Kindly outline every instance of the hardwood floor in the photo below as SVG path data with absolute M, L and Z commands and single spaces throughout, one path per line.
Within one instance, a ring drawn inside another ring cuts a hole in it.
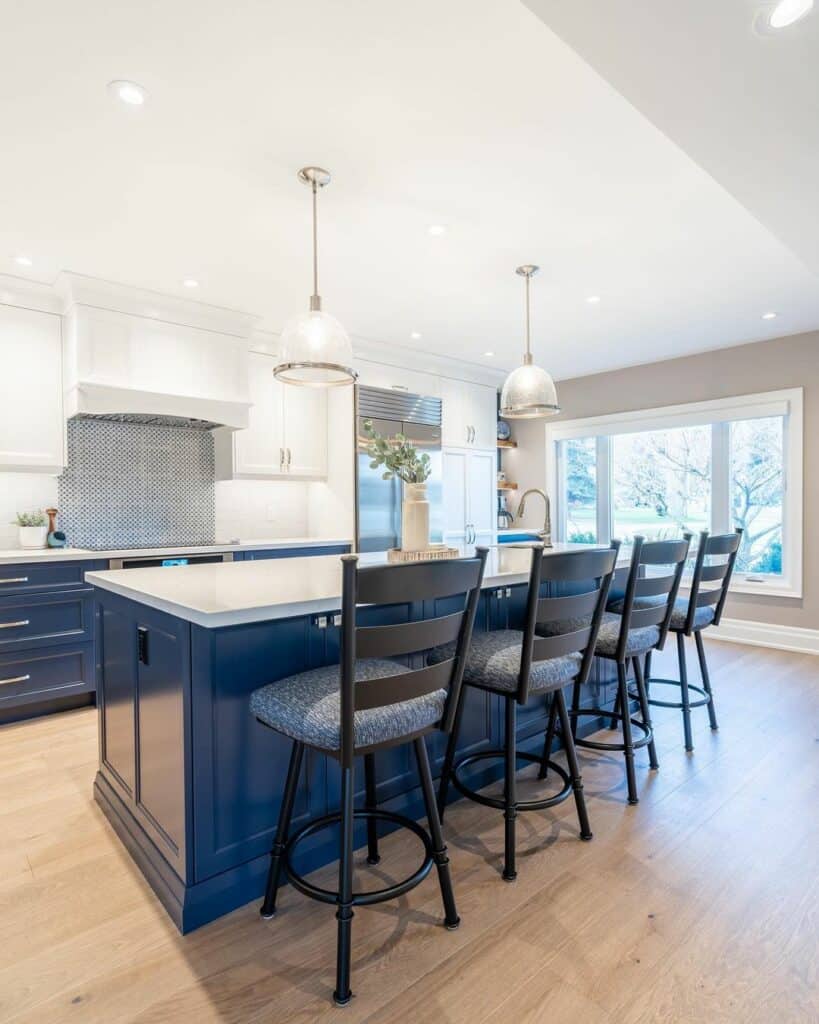
M 329 1005 L 335 961 L 333 910 L 283 889 L 278 918 L 264 923 L 252 904 L 184 938 L 179 936 L 90 798 L 97 744 L 95 711 L 82 711 L 0 729 L 0 1021 L 18 1023 L 80 1021 L 84 1024 L 351 1021 L 392 1022 L 583 1022 L 587 1024 L 652 1022 L 819 1022 L 819 658 L 711 642 L 708 647 L 721 731 L 712 735 L 704 708 L 695 713 L 695 752 L 685 755 L 679 713 L 655 710 L 660 771 L 650 774 L 645 750 L 638 753 L 639 806 L 627 807 L 621 758 L 580 753 L 595 840 L 579 842 L 571 800 L 554 813 L 519 816 L 519 877 L 511 886 L 499 880 L 503 835 L 501 814 L 462 801 L 448 809 L 446 828 L 462 925 L 455 933 L 442 929 L 438 886 L 433 877 L 400 901 L 357 911 L 354 923 L 353 1003 L 343 1011 Z M 418 849 L 397 833 L 383 841 L 381 865 L 358 876 L 399 877 L 417 860 Z M 674 674 L 668 654 L 655 661 L 656 674 Z M 521 797 L 535 784 L 527 771 Z

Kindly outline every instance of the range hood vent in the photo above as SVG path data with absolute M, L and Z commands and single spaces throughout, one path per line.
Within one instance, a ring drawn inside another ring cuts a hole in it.
M 104 413 L 100 414 L 88 413 L 79 413 L 71 418 L 77 420 L 93 420 L 156 426 L 211 430 L 222 426 L 222 424 L 197 418 L 180 416 L 128 413 Z

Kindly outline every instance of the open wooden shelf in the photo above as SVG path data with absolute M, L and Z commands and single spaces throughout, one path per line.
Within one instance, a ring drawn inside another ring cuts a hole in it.
M 500 438 L 497 442 L 497 447 L 504 449 L 514 449 L 518 447 L 517 442 L 513 440 L 500 440 Z
M 518 484 L 509 481 L 505 481 L 497 484 L 497 489 L 502 491 L 511 490 L 518 490 Z

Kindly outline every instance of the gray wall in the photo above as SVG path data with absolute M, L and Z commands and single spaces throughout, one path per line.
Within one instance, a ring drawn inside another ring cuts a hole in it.
M 725 612 L 728 617 L 813 629 L 819 628 L 819 544 L 816 527 L 819 522 L 819 331 L 598 374 L 558 382 L 558 392 L 562 413 L 554 419 L 572 419 L 800 386 L 804 387 L 803 599 L 769 598 L 752 595 L 732 596 Z M 512 428 L 520 449 L 506 454 L 503 462 L 508 476 L 519 483 L 518 495 L 527 486 L 545 486 L 545 427 L 543 421 L 517 421 Z M 534 501 L 525 518 L 528 526 L 542 523 L 542 503 Z

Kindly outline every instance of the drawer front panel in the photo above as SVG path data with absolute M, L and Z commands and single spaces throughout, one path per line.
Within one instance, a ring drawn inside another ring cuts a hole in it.
M 52 590 L 85 587 L 84 572 L 107 568 L 107 562 L 99 561 L 78 561 L 0 565 L 0 599 L 18 594 L 33 593 L 46 589 Z
M 82 591 L 28 596 L 17 599 L 0 599 L 0 652 L 28 648 L 37 648 L 54 644 L 87 642 L 92 640 L 93 623 L 92 590 L 88 589 Z
M 332 546 L 317 547 L 311 546 L 248 551 L 244 552 L 244 560 L 262 560 L 282 558 L 339 555 L 349 553 L 350 545 L 336 545 Z
M 81 645 L 7 654 L 0 654 L 0 710 L 48 699 L 91 691 L 95 688 L 94 671 L 93 644 L 87 643 Z

